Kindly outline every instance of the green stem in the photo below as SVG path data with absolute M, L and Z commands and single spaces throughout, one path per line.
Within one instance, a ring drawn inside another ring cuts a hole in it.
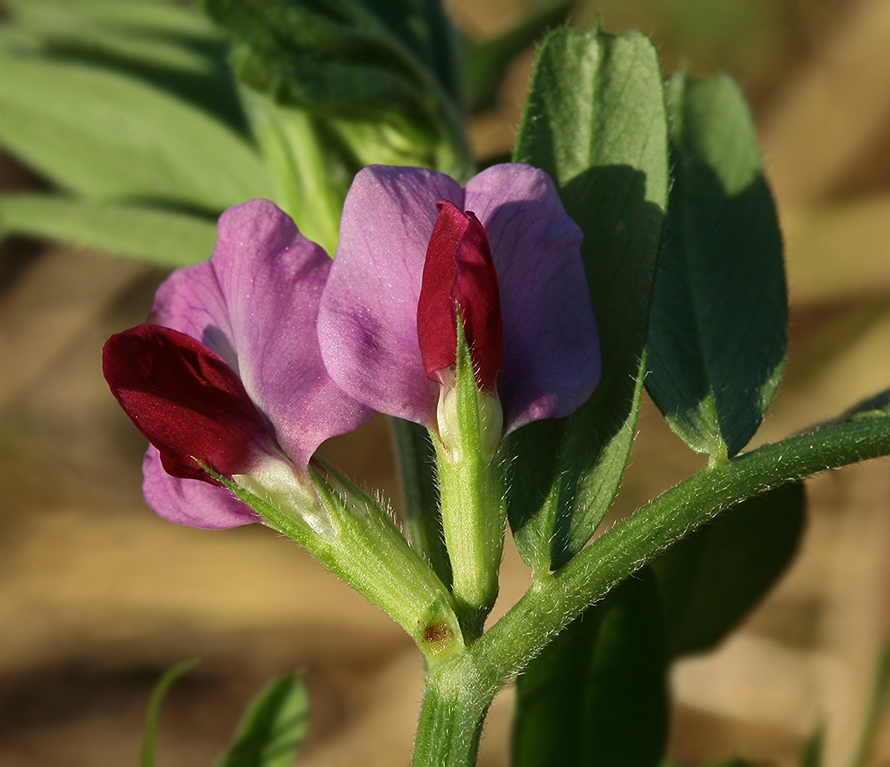
M 414 767 L 471 767 L 475 765 L 483 721 L 492 697 L 487 686 L 479 684 L 475 669 L 468 655 L 463 653 L 450 662 L 433 667 L 430 672 L 421 710 L 413 761 Z
M 468 650 L 475 662 L 477 674 L 489 684 L 491 695 L 505 684 L 587 607 L 602 598 L 613 587 L 652 560 L 686 535 L 729 507 L 766 490 L 829 469 L 890 453 L 890 417 L 877 416 L 840 423 L 759 448 L 730 461 L 715 463 L 682 482 L 603 535 L 555 573 L 542 576 L 511 610 Z
M 574 619 L 621 581 L 665 551 L 670 546 L 724 510 L 763 491 L 830 468 L 890 454 L 890 417 L 880 416 L 845 422 L 766 446 L 730 461 L 712 464 L 648 504 L 598 539 L 557 572 L 540 576 L 511 610 L 477 641 L 432 668 L 421 714 L 414 767 L 442 766 L 467 767 L 475 763 L 481 724 L 493 696 Z

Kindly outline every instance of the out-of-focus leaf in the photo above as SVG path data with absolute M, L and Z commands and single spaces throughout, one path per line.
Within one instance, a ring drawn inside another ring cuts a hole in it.
M 711 650 L 751 611 L 787 569 L 798 549 L 805 527 L 805 495 L 802 483 L 792 483 L 752 498 L 726 511 L 672 548 L 652 565 L 661 590 L 671 651 L 674 656 Z
M 217 763 L 217 767 L 291 767 L 308 729 L 310 708 L 309 697 L 301 674 L 291 674 L 274 680 L 253 701 L 238 729 L 233 742 L 226 754 Z
M 217 228 L 213 220 L 178 212 L 133 205 L 72 199 L 42 194 L 18 193 L 0 196 L 0 236 L 11 233 L 43 237 L 173 268 L 184 266 L 209 258 L 213 251 Z
M 825 741 L 825 731 L 824 727 L 820 725 L 810 736 L 805 743 L 800 756 L 799 767 L 822 767 Z
M 534 568 L 558 568 L 587 543 L 613 500 L 628 458 L 639 406 L 650 294 L 668 188 L 668 142 L 661 73 L 654 47 L 644 36 L 634 33 L 615 35 L 562 28 L 548 36 L 538 57 L 514 158 L 543 168 L 554 178 L 567 211 L 585 232 L 582 249 L 600 335 L 603 377 L 591 400 L 568 419 L 539 421 L 517 431 L 510 441 L 512 475 L 508 500 L 511 525 L 522 557 Z
M 141 767 L 155 767 L 155 751 L 157 726 L 161 707 L 166 696 L 172 686 L 178 679 L 197 665 L 197 659 L 191 659 L 180 662 L 172 667 L 164 674 L 155 687 L 150 700 L 146 717 L 146 721 L 141 754 Z
M 503 80 L 506 71 L 513 59 L 537 41 L 549 27 L 555 26 L 564 21 L 577 0 L 541 0 L 528 11 L 526 16 L 507 31 L 494 38 L 478 42 L 468 42 L 465 47 L 464 67 L 466 97 L 469 111 L 474 112 L 491 105 Z
M 36 52 L 43 56 L 61 61 L 102 66 L 122 74 L 130 74 L 217 115 L 242 132 L 246 126 L 227 61 L 228 46 L 212 23 L 195 8 L 179 3 L 153 0 L 12 0 L 8 3 L 11 21 L 0 29 L 0 45 Z
M 513 763 L 515 767 L 655 767 L 661 759 L 667 732 L 668 704 L 667 681 L 667 649 L 658 590 L 651 573 L 645 569 L 613 590 L 604 601 L 589 608 L 535 658 L 517 680 L 517 691 Z
M 420 3 L 401 0 L 203 0 L 207 12 L 235 41 L 231 62 L 240 81 L 285 107 L 303 110 L 311 117 L 379 122 L 398 135 L 419 161 L 458 176 L 465 176 L 471 161 L 463 130 L 456 75 L 454 31 L 437 0 Z
M 876 741 L 880 733 L 881 721 L 886 711 L 887 704 L 890 699 L 890 637 L 885 639 L 879 655 L 870 697 L 865 714 L 865 719 L 855 749 L 850 762 L 850 767 L 866 767 L 870 764 Z
M 733 456 L 745 446 L 759 426 L 778 385 L 785 359 L 787 308 L 781 236 L 774 204 L 764 176 L 752 120 L 739 90 L 727 76 L 690 81 L 681 74 L 672 79 L 668 91 L 672 120 L 673 178 L 652 307 L 647 362 L 646 388 L 676 433 L 694 450 L 720 456 Z
M 170 35 L 212 38 L 217 37 L 217 32 L 204 16 L 180 2 L 160 0 L 48 0 L 4 0 L 4 4 L 15 23 L 42 34 L 69 32 L 96 27 Z
M 63 187 L 96 199 L 124 198 L 178 203 L 216 212 L 250 198 L 270 196 L 266 171 L 256 151 L 241 136 L 208 114 L 145 83 L 95 67 L 60 63 L 0 53 L 0 142 L 26 162 Z

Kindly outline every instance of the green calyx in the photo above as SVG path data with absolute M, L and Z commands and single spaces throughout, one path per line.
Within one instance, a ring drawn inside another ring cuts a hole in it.
M 475 380 L 470 351 L 458 322 L 458 350 L 452 386 L 442 387 L 437 413 L 439 433 L 432 436 L 437 462 L 443 532 L 453 572 L 452 590 L 466 638 L 471 642 L 482 633 L 485 619 L 493 606 L 498 592 L 498 576 L 504 541 L 506 517 L 504 468 L 496 454 L 503 432 L 503 412 L 496 394 L 480 391 Z
M 413 638 L 431 666 L 452 657 L 464 647 L 463 635 L 451 595 L 432 569 L 413 549 L 387 512 L 373 499 L 332 468 L 320 463 L 312 463 L 307 476 L 297 474 L 286 464 L 280 471 L 294 474 L 292 482 L 282 481 L 277 472 L 270 480 L 269 472 L 234 482 L 211 471 L 212 475 L 259 515 L 271 527 L 294 540 L 393 619 Z

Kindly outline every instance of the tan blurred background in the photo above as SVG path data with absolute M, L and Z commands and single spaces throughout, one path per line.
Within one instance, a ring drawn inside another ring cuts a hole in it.
M 208 765 L 226 742 L 246 702 L 272 675 L 305 668 L 314 704 L 312 727 L 299 763 L 308 766 L 407 764 L 422 687 L 421 661 L 399 629 L 288 542 L 257 526 L 212 534 L 161 522 L 144 506 L 139 490 L 142 440 L 115 406 L 100 376 L 99 353 L 106 336 L 143 320 L 162 272 L 102 255 L 18 239 L 0 244 L 0 764 L 5 767 L 135 765 L 146 701 L 158 674 L 180 659 L 199 655 L 203 663 L 175 687 L 161 720 L 159 766 Z M 693 75 L 729 70 L 751 100 L 785 232 L 792 307 L 789 362 L 785 382 L 757 441 L 774 439 L 831 415 L 890 384 L 890 0 L 604 0 L 581 5 L 575 19 L 590 24 L 598 12 L 607 31 L 639 28 L 655 37 L 669 73 L 682 60 Z M 890 625 L 890 465 L 883 459 L 815 478 L 808 483 L 812 519 L 800 558 L 771 597 L 717 654 L 685 662 L 676 670 L 672 754 L 691 765 L 739 753 L 759 762 L 792 765 L 803 740 L 820 721 L 828 725 L 828 767 L 846 764 L 863 713 L 878 648 Z M 699 466 L 647 403 L 619 507 L 627 513 Z M 381 420 L 327 447 L 328 455 L 367 485 L 397 496 L 386 424 Z M 515 66 L 496 111 L 470 126 L 475 146 L 483 156 L 510 148 L 531 57 Z M 462 25 L 470 34 L 491 34 L 515 18 L 519 0 L 465 0 L 453 4 Z M 480 763 L 489 767 L 508 765 L 509 689 L 493 706 Z M 514 553 L 505 561 L 504 607 L 521 594 L 528 575 Z M 0 162 L 0 189 L 23 187 L 40 182 L 7 157 Z M 872 765 L 890 765 L 890 728 L 884 727 Z

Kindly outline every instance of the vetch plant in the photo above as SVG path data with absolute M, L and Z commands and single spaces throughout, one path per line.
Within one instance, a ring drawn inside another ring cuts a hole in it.
M 462 128 L 458 49 L 437 3 L 405 4 L 398 13 L 377 0 L 204 2 L 207 13 L 230 38 L 238 88 L 197 96 L 174 77 L 171 86 L 139 46 L 121 48 L 89 26 L 65 46 L 31 9 L 59 2 L 9 3 L 28 34 L 0 49 L 17 76 L 0 84 L 0 136 L 68 193 L 0 197 L 0 217 L 9 228 L 109 247 L 179 268 L 160 287 L 147 324 L 114 335 L 105 346 L 104 370 L 113 394 L 151 443 L 144 462 L 146 500 L 160 515 L 206 529 L 261 522 L 292 538 L 388 614 L 413 638 L 425 658 L 427 682 L 413 758 L 415 766 L 473 766 L 488 707 L 500 688 L 517 679 L 513 763 L 518 767 L 659 765 L 664 757 L 670 663 L 718 644 L 772 585 L 794 555 L 804 521 L 803 477 L 830 468 L 890 453 L 890 396 L 885 392 L 808 431 L 747 451 L 779 384 L 785 358 L 786 294 L 779 227 L 746 105 L 729 78 L 663 77 L 652 44 L 643 36 L 563 27 L 549 34 L 540 47 L 512 159 L 474 172 Z M 708 458 L 707 466 L 598 536 L 626 469 L 644 386 L 678 437 Z M 406 506 L 401 520 L 314 454 L 324 439 L 359 427 L 374 411 L 392 416 Z M 288 764 L 305 729 L 306 697 L 298 676 L 274 682 L 256 702 L 223 763 Z M 167 39 L 168 74 L 186 50 L 219 66 L 223 40 L 207 20 L 176 5 L 138 0 L 143 20 L 106 9 L 105 31 Z M 31 93 L 52 74 L 66 79 L 90 110 L 89 93 L 117 94 L 144 136 L 135 142 Z M 504 39 L 470 50 L 464 82 L 472 103 L 481 103 L 506 61 L 565 6 L 556 4 Z M 500 559 L 508 529 L 531 573 L 531 588 L 498 622 L 487 620 L 498 591 Z M 62 127 L 75 123 L 86 154 L 115 146 L 114 162 L 63 160 L 56 132 L 23 130 L 32 115 Z M 148 104 L 165 113 L 169 135 L 158 134 Z M 225 159 L 201 182 L 206 155 Z M 814 738 L 804 763 L 818 763 L 819 741 Z M 90 59 L 87 44 L 105 46 L 105 59 Z M 210 219 L 221 212 L 213 249 Z M 152 231 L 174 232 L 159 245 Z

